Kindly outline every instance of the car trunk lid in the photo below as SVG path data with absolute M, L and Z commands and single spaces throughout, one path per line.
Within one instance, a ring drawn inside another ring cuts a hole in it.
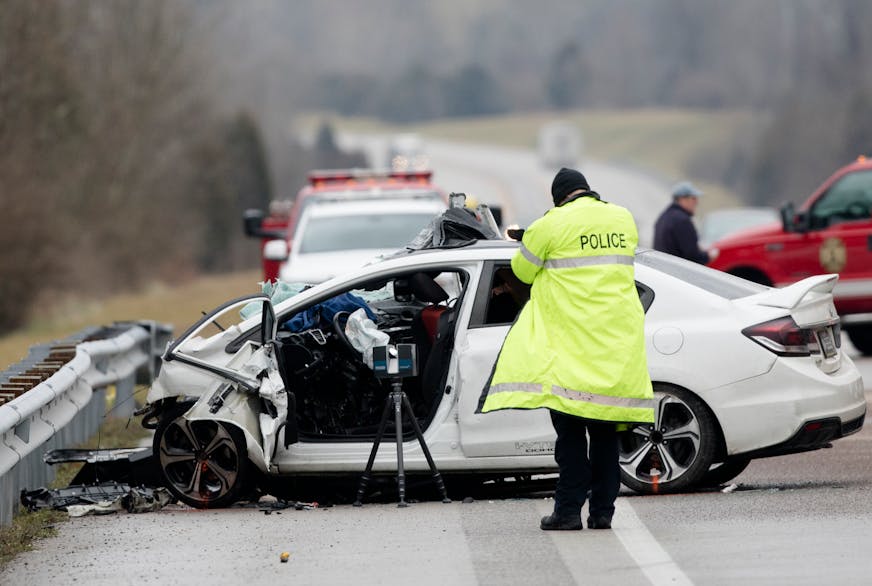
M 787 310 L 784 316 L 744 329 L 744 334 L 780 356 L 808 356 L 815 360 L 819 368 L 826 373 L 836 372 L 841 365 L 841 334 L 838 315 L 833 304 L 832 291 L 838 279 L 836 273 L 809 277 L 782 289 L 771 289 L 743 299 L 741 303 Z

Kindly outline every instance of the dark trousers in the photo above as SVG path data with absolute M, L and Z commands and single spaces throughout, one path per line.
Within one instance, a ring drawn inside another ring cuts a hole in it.
M 593 517 L 605 518 L 611 520 L 615 510 L 614 503 L 620 489 L 619 438 L 615 423 L 591 421 L 551 410 L 551 419 L 556 432 L 555 459 L 559 468 L 559 477 L 555 493 L 554 513 L 561 517 L 578 517 L 590 490 L 589 514 Z M 589 451 L 587 435 L 591 436 Z

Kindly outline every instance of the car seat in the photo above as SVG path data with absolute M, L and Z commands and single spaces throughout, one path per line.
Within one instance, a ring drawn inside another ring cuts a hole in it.
M 426 363 L 429 353 L 437 334 L 437 326 L 439 315 L 445 310 L 446 306 L 441 304 L 448 300 L 448 295 L 432 276 L 420 271 L 410 276 L 406 284 L 410 293 L 416 301 L 431 304 L 424 307 L 413 316 L 411 330 L 412 335 L 418 348 L 419 374 Z
M 448 295 L 442 287 L 436 282 L 434 278 L 426 273 L 420 272 L 412 275 L 409 280 L 409 286 L 416 300 L 432 304 L 423 308 L 416 317 L 428 335 L 431 344 L 435 340 L 437 331 L 437 324 L 439 316 L 447 307 L 440 304 L 448 300 Z

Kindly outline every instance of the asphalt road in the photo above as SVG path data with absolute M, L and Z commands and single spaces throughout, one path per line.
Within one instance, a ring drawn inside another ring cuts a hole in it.
M 428 148 L 435 172 L 434 182 L 449 191 L 461 191 L 473 195 L 481 203 L 503 205 L 506 224 L 516 223 L 524 228 L 553 206 L 550 194 L 550 186 L 556 169 L 544 168 L 530 150 L 430 142 Z M 657 216 L 670 202 L 669 186 L 665 181 L 633 169 L 607 164 L 592 160 L 580 160 L 578 167 L 584 174 L 590 186 L 606 200 L 627 207 L 635 217 L 641 246 L 650 246 L 653 235 L 653 226 Z
M 862 432 L 815 452 L 754 461 L 730 486 L 716 491 L 666 496 L 639 496 L 622 491 L 612 531 L 542 532 L 537 520 L 551 509 L 549 498 L 534 498 L 416 503 L 402 509 L 386 504 L 262 512 L 253 507 L 201 512 L 176 504 L 154 513 L 77 518 L 59 526 L 59 536 L 38 543 L 35 550 L 18 556 L 0 575 L 1 584 L 173 585 L 274 584 L 441 584 L 464 585 L 491 584 L 672 584 L 855 584 L 872 582 L 872 498 L 872 432 L 868 420 Z M 448 190 L 469 192 L 483 202 L 500 201 L 509 219 L 525 225 L 549 207 L 548 189 L 552 172 L 540 169 L 528 152 L 430 144 L 437 181 Z M 653 219 L 668 199 L 662 182 L 591 161 L 583 167 L 593 188 L 634 211 L 644 243 Z M 867 399 L 872 391 L 872 358 L 862 358 L 846 343 L 846 353 L 855 357 L 864 377 Z M 291 554 L 286 564 L 279 561 L 282 551 Z
M 434 173 L 433 182 L 448 192 L 462 192 L 474 197 L 479 203 L 498 204 L 503 207 L 505 224 L 515 223 L 522 227 L 527 226 L 551 207 L 550 185 L 556 170 L 543 167 L 532 151 L 524 149 L 428 141 L 426 147 Z M 657 216 L 670 202 L 669 183 L 664 180 L 631 168 L 612 165 L 593 160 L 580 159 L 577 168 L 583 172 L 590 186 L 606 200 L 626 207 L 635 215 L 641 246 L 650 246 L 653 235 L 653 226 Z M 341 135 L 338 142 L 346 148 L 363 149 L 376 166 L 381 163 L 389 141 L 385 136 L 373 136 Z
M 275 511 L 268 515 L 252 507 L 200 512 L 176 504 L 154 513 L 75 518 L 60 526 L 59 536 L 38 543 L 36 550 L 20 555 L 0 576 L 2 584 L 173 585 L 273 584 L 286 581 L 298 584 L 455 584 L 656 584 L 774 584 L 867 583 L 872 580 L 872 533 L 867 526 L 872 518 L 872 430 L 868 424 L 860 433 L 836 442 L 831 449 L 755 461 L 730 487 L 717 491 L 665 496 L 638 496 L 623 490 L 611 531 L 545 532 L 538 529 L 538 518 L 550 511 L 550 499 L 538 498 L 414 503 L 404 509 L 392 504 L 343 505 L 320 509 Z M 290 554 L 287 564 L 280 561 L 282 551 Z

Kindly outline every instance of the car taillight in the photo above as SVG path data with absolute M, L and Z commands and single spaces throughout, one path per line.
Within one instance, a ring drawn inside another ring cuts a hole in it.
M 813 331 L 800 328 L 790 315 L 745 328 L 742 333 L 769 350 L 780 356 L 809 356 L 812 352 L 811 344 L 816 344 Z

